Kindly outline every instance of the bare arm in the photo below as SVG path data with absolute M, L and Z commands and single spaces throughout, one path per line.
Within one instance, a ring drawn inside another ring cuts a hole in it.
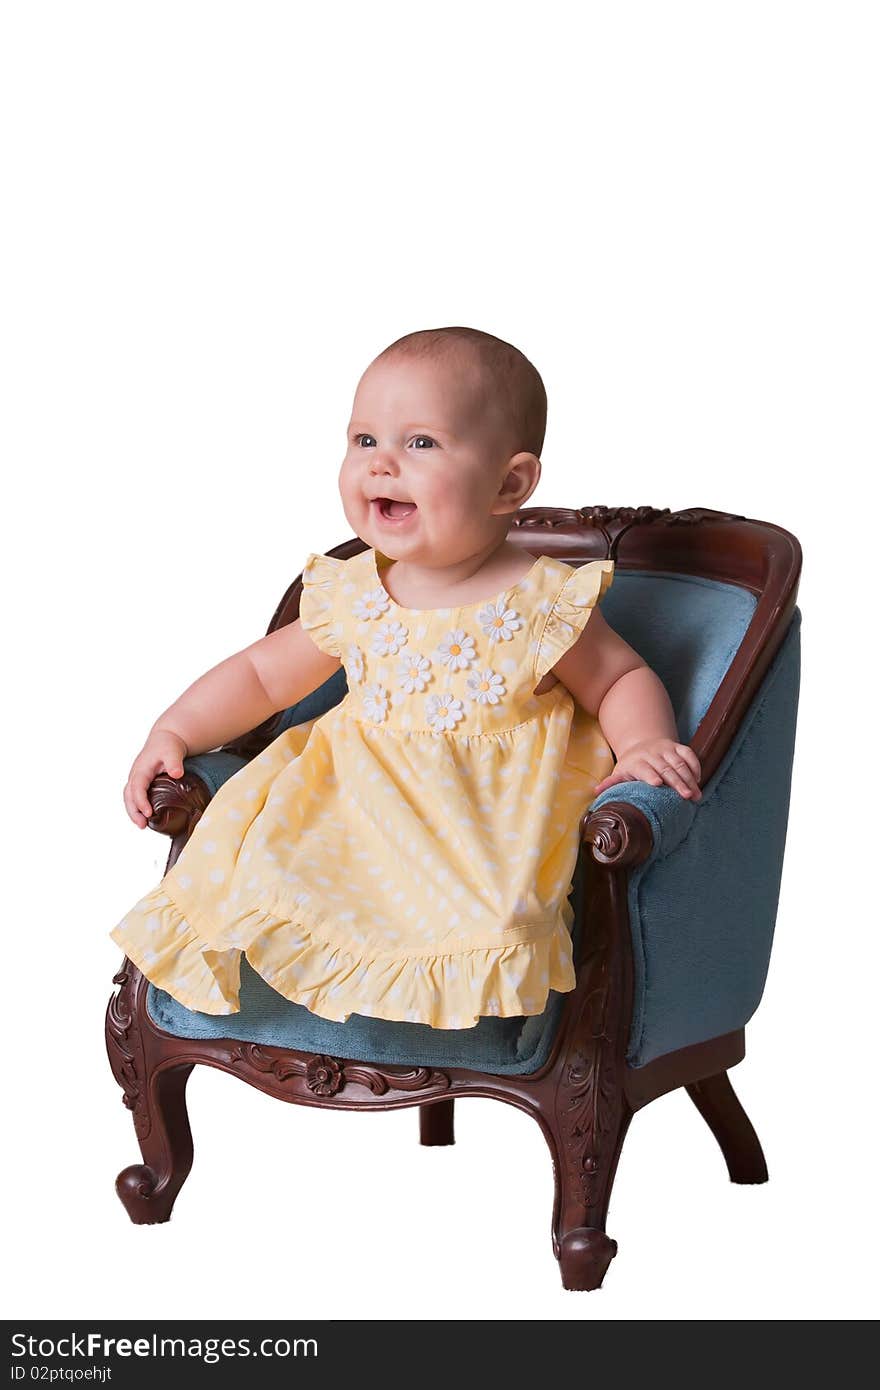
M 122 796 L 129 816 L 137 828 L 145 828 L 153 811 L 147 793 L 154 776 L 164 772 L 173 777 L 182 776 L 184 756 L 212 750 L 257 726 L 273 714 L 297 702 L 328 679 L 342 664 L 319 649 L 297 619 L 219 663 L 194 682 L 156 721 L 130 770 Z
M 699 799 L 700 760 L 689 746 L 680 743 L 673 708 L 664 684 L 637 652 L 606 623 L 599 608 L 594 608 L 578 640 L 552 669 L 583 708 L 597 717 L 603 733 L 613 751 L 618 765 L 614 774 L 597 784 L 597 792 L 616 781 L 643 780 L 657 786 L 665 780 L 683 795 Z
M 340 662 L 319 649 L 297 619 L 224 660 L 196 680 L 155 722 L 151 732 L 162 730 L 172 732 L 182 739 L 189 755 L 211 750 L 254 728 L 275 713 L 292 705 L 323 683 L 340 667 Z

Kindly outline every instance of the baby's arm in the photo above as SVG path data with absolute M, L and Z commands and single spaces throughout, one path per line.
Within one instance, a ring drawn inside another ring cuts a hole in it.
M 637 652 L 608 625 L 598 607 L 592 610 L 588 623 L 575 644 L 560 659 L 552 669 L 580 705 L 598 718 L 602 732 L 613 750 L 616 762 L 614 772 L 596 785 L 596 794 L 618 781 L 641 780 L 657 786 L 665 782 L 685 797 L 700 799 L 700 761 L 690 747 L 679 742 L 673 707 L 663 683 Z
M 297 619 L 229 657 L 202 675 L 155 721 L 143 748 L 133 763 L 123 795 L 128 815 L 142 829 L 153 812 L 146 791 L 156 774 L 164 771 L 173 776 L 183 775 L 182 757 L 211 750 L 258 726 L 275 713 L 299 701 L 329 678 L 342 663 L 319 649 Z

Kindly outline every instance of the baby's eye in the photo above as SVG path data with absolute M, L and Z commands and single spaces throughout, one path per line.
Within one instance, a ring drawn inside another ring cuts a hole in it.
M 372 444 L 375 445 L 375 439 L 373 436 L 363 433 L 357 433 L 354 438 L 355 443 L 359 443 L 362 441 L 367 440 L 372 441 Z M 370 447 L 366 445 L 362 445 L 362 447 Z
M 430 437 L 424 436 L 414 436 L 414 442 L 418 446 L 419 441 L 423 441 L 433 448 L 434 442 Z

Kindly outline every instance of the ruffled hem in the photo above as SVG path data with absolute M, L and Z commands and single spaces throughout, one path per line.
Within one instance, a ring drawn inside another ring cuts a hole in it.
M 146 978 L 192 1010 L 219 1015 L 241 1012 L 239 998 L 241 954 L 274 990 L 318 1015 L 334 1022 L 346 1022 L 352 1013 L 388 1020 L 426 1023 L 437 1029 L 473 1028 L 481 1016 L 530 1016 L 545 1011 L 550 991 L 569 992 L 576 984 L 570 929 L 574 911 L 566 898 L 555 926 L 535 940 L 494 947 L 474 947 L 451 953 L 365 960 L 320 940 L 302 923 L 257 908 L 243 920 L 253 938 L 245 948 L 213 949 L 206 943 L 160 883 L 136 905 L 149 933 L 150 948 L 143 949 L 132 912 L 109 933 Z
M 337 558 L 313 552 L 308 555 L 301 575 L 302 589 L 299 608 L 299 620 L 302 628 L 306 630 L 319 649 L 341 661 L 341 655 L 335 618 L 335 598 L 339 579 L 346 562 Z
M 569 575 L 553 602 L 537 646 L 534 672 L 536 680 L 546 674 L 575 642 L 587 624 L 591 611 L 600 601 L 612 582 L 615 566 L 615 561 L 608 559 L 585 562 Z

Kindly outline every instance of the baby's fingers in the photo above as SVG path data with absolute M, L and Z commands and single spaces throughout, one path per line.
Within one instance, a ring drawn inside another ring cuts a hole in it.
M 659 754 L 651 754 L 640 758 L 636 765 L 638 769 L 638 778 L 656 787 L 665 784 L 670 785 L 682 795 L 690 795 L 690 789 L 684 779 L 673 765 L 666 761 L 666 756 Z M 681 766 L 686 770 L 686 766 L 682 762 Z
M 691 797 L 695 800 L 700 799 L 701 793 L 695 776 L 689 765 L 683 758 L 672 755 L 667 755 L 655 764 L 667 784 L 673 787 L 684 797 Z
M 154 774 L 139 772 L 132 780 L 133 791 L 135 804 L 144 816 L 148 819 L 152 814 L 152 807 L 147 794 L 149 785 L 152 780 Z
M 136 826 L 143 828 L 146 824 L 149 817 L 152 813 L 151 808 L 146 810 L 142 809 L 142 803 L 137 796 L 130 779 L 123 791 L 123 798 L 127 813 Z M 149 803 L 144 799 L 145 805 L 149 808 Z
M 676 753 L 685 760 L 693 774 L 696 781 L 698 782 L 701 775 L 701 767 L 699 759 L 691 747 L 687 745 L 675 743 L 674 748 Z
M 136 761 L 129 776 L 129 785 L 132 803 L 142 816 L 148 819 L 154 812 L 148 797 L 148 788 L 157 772 L 162 771 L 162 762 L 152 759 L 148 761 Z

